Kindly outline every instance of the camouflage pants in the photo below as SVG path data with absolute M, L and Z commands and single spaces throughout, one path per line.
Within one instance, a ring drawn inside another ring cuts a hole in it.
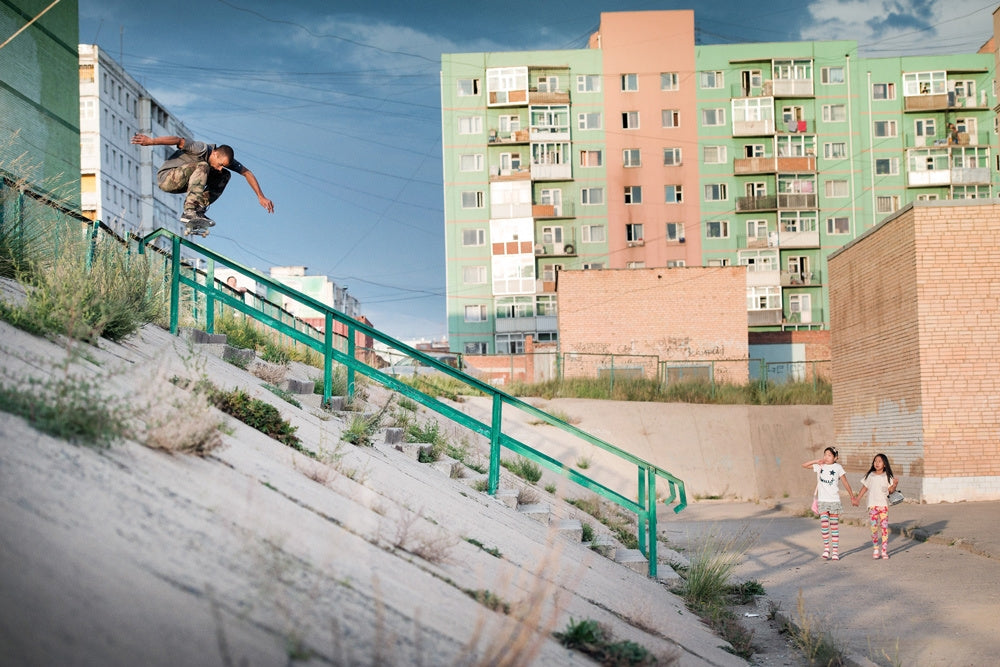
M 162 191 L 173 193 L 187 193 L 184 205 L 184 211 L 195 211 L 203 213 L 208 206 L 219 198 L 227 186 L 231 174 L 227 169 L 213 170 L 207 162 L 194 162 L 169 169 L 158 173 L 158 185 Z

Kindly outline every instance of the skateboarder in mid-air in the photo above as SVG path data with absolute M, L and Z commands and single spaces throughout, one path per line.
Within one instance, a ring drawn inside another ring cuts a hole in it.
M 233 149 L 226 145 L 217 146 L 183 137 L 173 136 L 151 137 L 137 132 L 130 142 L 141 146 L 164 145 L 177 146 L 177 150 L 160 166 L 157 175 L 158 187 L 167 193 L 186 193 L 183 213 L 180 219 L 185 225 L 185 235 L 196 234 L 207 236 L 209 228 L 216 223 L 205 215 L 207 207 L 219 198 L 227 185 L 233 170 L 242 175 L 256 194 L 261 205 L 271 214 L 274 210 L 273 202 L 265 197 L 253 173 L 234 158 Z

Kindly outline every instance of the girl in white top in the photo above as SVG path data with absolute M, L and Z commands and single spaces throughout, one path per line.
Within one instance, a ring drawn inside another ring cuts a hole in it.
M 854 501 L 854 496 L 843 467 L 837 461 L 838 453 L 835 447 L 829 446 L 824 449 L 823 458 L 804 462 L 802 468 L 812 468 L 817 474 L 817 497 L 819 513 L 821 520 L 821 533 L 823 541 L 822 559 L 839 560 L 838 550 L 839 544 L 839 515 L 842 510 L 838 485 L 838 481 L 842 483 Z
M 869 494 L 868 506 L 873 550 L 873 559 L 879 559 L 880 555 L 878 543 L 879 531 L 882 539 L 881 558 L 888 559 L 887 545 L 889 532 L 888 527 L 888 495 L 896 489 L 898 481 L 894 476 L 887 457 L 881 453 L 877 453 L 873 459 L 871 467 L 861 482 L 861 487 L 856 498 L 851 499 L 856 507 L 867 490 Z

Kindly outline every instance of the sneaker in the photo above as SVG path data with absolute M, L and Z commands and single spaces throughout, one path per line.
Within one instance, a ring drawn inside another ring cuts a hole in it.
M 201 212 L 194 210 L 185 210 L 180 219 L 180 221 L 188 227 L 210 227 L 215 225 L 215 222 L 206 216 Z
M 828 549 L 825 549 L 822 554 L 822 558 L 825 559 L 829 559 L 830 555 L 830 553 Z
M 881 552 L 881 558 L 887 560 L 889 557 L 887 549 L 884 546 Z
M 831 555 L 831 560 L 837 561 L 839 560 L 839 556 L 837 552 L 833 552 Z

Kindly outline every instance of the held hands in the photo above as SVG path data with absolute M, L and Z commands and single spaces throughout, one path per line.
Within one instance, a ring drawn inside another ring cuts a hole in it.
M 859 500 L 857 496 L 853 495 L 852 494 L 851 499 L 852 505 L 856 507 L 859 505 Z

